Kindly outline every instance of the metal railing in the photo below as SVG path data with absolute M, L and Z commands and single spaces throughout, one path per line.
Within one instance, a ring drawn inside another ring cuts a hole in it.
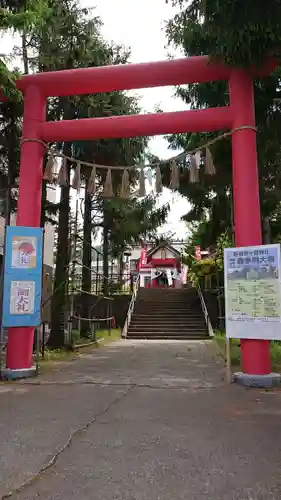
M 122 338 L 126 338 L 131 321 L 138 292 L 140 283 L 140 276 L 139 274 L 136 281 L 133 285 L 133 290 L 132 295 L 127 314 L 123 329 L 121 334 Z
M 208 312 L 204 298 L 200 285 L 199 283 L 197 286 L 197 288 L 198 294 L 200 299 L 202 310 L 204 314 L 206 324 L 208 331 L 209 336 L 212 337 L 214 336 L 214 333 L 210 318 Z

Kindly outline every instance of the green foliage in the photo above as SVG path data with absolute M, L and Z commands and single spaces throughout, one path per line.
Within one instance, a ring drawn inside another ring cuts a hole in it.
M 166 0 L 179 7 L 180 11 L 168 25 L 168 32 L 169 40 L 185 49 L 187 53 L 192 54 L 197 53 L 208 54 L 215 58 L 222 58 L 228 64 L 248 67 L 251 64 L 261 64 L 267 55 L 276 55 L 280 54 L 281 38 L 281 5 L 280 0 L 268 0 L 265 5 L 265 0 Z
M 9 29 L 18 30 L 22 36 L 22 54 L 24 61 L 24 72 L 33 71 L 56 71 L 66 69 L 124 63 L 129 61 L 129 52 L 125 47 L 105 41 L 101 35 L 101 20 L 93 15 L 90 9 L 82 9 L 77 0 L 5 1 L 1 2 L 0 18 L 2 30 Z M 147 234 L 154 234 L 156 227 L 165 219 L 168 208 L 155 209 L 155 200 L 138 200 L 134 197 L 126 202 L 120 200 L 104 201 L 99 197 L 94 197 L 84 222 L 84 234 L 87 234 L 87 244 L 91 244 L 91 229 L 102 225 L 107 236 L 104 246 L 104 261 L 108 260 L 108 254 L 120 255 L 128 242 L 135 242 Z M 67 293 L 66 286 L 69 266 L 70 192 L 69 185 L 61 188 L 61 199 L 58 206 L 51 206 L 44 201 L 44 207 L 54 214 L 59 207 L 55 279 L 55 293 L 52 303 L 52 330 L 48 345 L 57 348 L 64 344 L 63 318 L 67 309 Z M 138 99 L 123 92 L 67 97 L 49 99 L 47 112 L 49 120 L 76 119 L 100 116 L 109 116 L 136 113 L 140 112 Z M 0 144 L 0 155 L 2 155 L 3 179 L 2 184 L 4 191 L 11 182 L 5 177 L 8 171 L 13 174 L 13 183 L 17 180 L 19 160 L 19 143 L 22 114 L 22 98 L 15 88 L 16 73 L 6 72 L 5 61 L 2 69 L 0 60 L 0 82 L 9 98 L 8 102 L 1 103 L 0 113 L 3 133 Z M 143 161 L 147 141 L 145 137 L 122 140 L 107 140 L 56 144 L 57 148 L 78 159 L 108 165 L 130 165 Z M 116 189 L 120 184 L 121 178 L 119 170 L 113 173 L 113 179 Z M 90 171 L 85 170 L 82 175 L 86 181 Z M 132 175 L 130 181 L 134 184 L 137 176 Z M 92 285 L 89 279 L 86 290 Z M 103 182 L 102 174 L 97 182 Z M 11 136 L 11 122 L 14 128 Z M 46 214 L 41 220 L 48 220 Z M 85 244 L 82 251 L 84 260 Z M 46 186 L 43 188 L 43 201 Z M 13 151 L 13 157 L 8 155 Z M 2 179 L 0 171 L 0 184 Z
M 228 63 L 240 66 L 249 66 L 250 62 L 259 63 L 270 54 L 274 53 L 280 46 L 280 16 L 281 4 L 279 0 L 271 0 L 265 9 L 264 2 L 260 0 L 253 2 L 249 0 L 194 0 L 190 2 L 185 0 L 176 0 L 172 3 L 178 6 L 179 12 L 167 26 L 167 34 L 170 42 L 180 46 L 187 56 L 207 54 L 222 58 Z M 231 140 L 225 139 L 216 143 L 212 148 L 212 152 L 217 172 L 215 176 L 209 177 L 202 173 L 198 184 L 189 184 L 188 173 L 183 170 L 179 192 L 190 200 L 191 209 L 184 219 L 192 226 L 192 245 L 200 244 L 202 248 L 213 248 L 219 235 L 227 231 L 229 235 L 233 235 L 233 208 Z M 280 147 L 279 132 L 281 123 L 280 92 L 280 69 L 265 79 L 255 81 L 255 93 L 260 186 L 261 212 L 263 218 L 269 218 L 273 243 L 281 232 L 281 212 L 280 208 L 281 190 Z M 197 109 L 229 105 L 229 100 L 227 82 L 214 82 L 203 84 L 194 84 L 177 89 L 177 94 L 193 109 Z M 188 150 L 205 142 L 217 134 L 182 134 L 168 138 L 172 149 L 184 148 Z
M 234 246 L 234 242 L 232 236 L 227 231 L 223 233 L 217 238 L 215 256 L 216 263 L 219 270 L 223 270 L 224 254 L 224 249 L 226 248 L 230 248 Z
M 30 67 L 44 71 L 49 71 L 123 63 L 128 60 L 129 53 L 124 47 L 106 42 L 101 36 L 100 30 L 101 24 L 100 20 L 93 16 L 89 9 L 82 9 L 75 0 L 63 0 L 59 1 L 49 0 L 48 4 L 52 10 L 43 27 L 38 28 L 29 40 L 29 45 L 35 52 L 35 57 L 29 61 Z M 80 119 L 98 116 L 107 116 L 138 112 L 138 104 L 135 98 L 131 98 L 121 91 L 108 94 L 98 94 L 87 96 L 73 96 L 66 98 L 54 98 L 50 100 L 49 115 L 51 119 Z M 109 165 L 128 164 L 136 163 L 143 153 L 143 149 L 146 144 L 146 139 L 135 139 L 131 140 L 78 141 L 66 144 L 56 145 L 67 154 L 88 162 L 92 162 L 94 157 L 96 163 Z M 90 291 L 91 287 L 91 274 L 89 270 L 91 263 L 91 253 L 88 248 L 91 243 L 91 225 L 96 226 L 96 216 L 101 217 L 107 236 L 110 229 L 110 202 L 105 203 L 99 198 L 95 198 L 92 203 L 86 196 L 85 201 L 84 232 L 83 259 L 84 266 L 82 282 L 83 290 Z M 61 188 L 61 196 L 58 231 L 58 244 L 55 277 L 55 289 L 67 279 L 70 252 L 68 247 L 70 191 L 68 186 Z M 61 289 L 61 293 L 56 295 L 52 305 L 52 330 L 49 342 L 52 347 L 63 345 L 64 335 L 60 317 L 67 309 L 65 289 Z M 89 169 L 82 172 L 84 179 L 88 179 L 90 173 Z M 104 261 L 108 263 L 108 249 L 103 251 Z M 114 182 L 118 182 L 118 177 L 114 176 Z M 86 311 L 83 317 L 88 317 Z
M 110 252 L 113 257 L 119 257 L 123 252 L 127 246 L 140 243 L 144 240 L 151 238 L 155 234 L 158 227 L 165 223 L 169 209 L 168 204 L 160 208 L 155 208 L 155 199 L 152 197 L 148 197 L 142 200 L 133 197 L 125 201 L 118 199 L 113 200 L 110 205 L 111 224 L 110 225 L 110 244 L 111 248 Z
M 193 283 L 197 283 L 203 280 L 206 284 L 207 279 L 211 283 L 211 278 L 220 274 L 221 274 L 224 268 L 224 248 L 230 248 L 233 246 L 233 242 L 232 238 L 227 231 L 219 235 L 219 236 L 209 258 L 204 258 L 199 261 L 195 259 L 195 251 L 194 247 L 192 243 L 192 239 L 188 241 L 188 244 L 185 250 L 184 257 L 184 261 L 188 266 L 188 274 L 189 278 Z
M 101 20 L 93 15 L 90 9 L 82 9 L 76 0 L 47 0 L 50 11 L 46 14 L 43 25 L 37 25 L 31 34 L 26 34 L 29 49 L 34 53 L 34 57 L 28 59 L 28 65 L 32 70 L 50 71 L 125 63 L 129 60 L 129 52 L 125 47 L 105 41 L 101 35 Z M 85 195 L 83 228 L 84 234 L 82 287 L 86 292 L 91 290 L 91 254 L 89 250 L 93 233 L 102 226 L 104 239 L 103 250 L 103 264 L 104 274 L 108 276 L 108 264 L 110 255 L 120 255 L 128 242 L 134 241 L 143 234 L 156 226 L 156 215 L 161 218 L 161 214 L 151 209 L 148 213 L 152 218 L 144 223 L 146 210 L 150 208 L 149 203 L 145 206 L 135 198 L 124 202 L 117 200 L 103 200 L 98 189 L 98 195 L 91 200 Z M 49 99 L 48 115 L 50 120 L 69 119 L 80 119 L 101 116 L 110 116 L 126 114 L 134 114 L 140 112 L 138 99 L 123 92 L 110 93 Z M 75 141 L 65 144 L 57 144 L 57 148 L 79 160 L 112 166 L 136 164 L 143 161 L 147 138 L 91 141 Z M 69 219 L 70 191 L 67 185 L 61 189 L 61 199 L 60 203 L 55 278 L 55 288 L 59 288 L 61 284 L 67 281 L 70 254 L 69 249 Z M 52 330 L 49 343 L 52 347 L 60 347 L 64 341 L 63 325 L 60 319 L 68 310 L 66 290 L 63 286 L 55 296 L 52 305 Z M 121 181 L 121 172 L 113 169 L 113 182 L 116 191 Z M 87 182 L 91 171 L 85 168 L 82 172 L 83 181 Z M 105 172 L 98 173 L 97 185 L 103 184 Z M 88 300 L 85 301 L 82 317 L 88 317 Z M 133 174 L 130 182 L 135 183 L 136 178 Z
M 215 274 L 217 268 L 215 260 L 211 258 L 207 258 L 199 261 L 193 261 L 190 271 L 199 278 L 202 278 L 210 275 Z
M 29 30 L 36 25 L 41 25 L 47 13 L 49 13 L 47 0 L 1 0 L 0 5 L 0 29 L 12 29 L 16 31 L 22 31 Z
M 46 18 L 49 15 L 50 11 L 47 4 L 47 0 L 0 0 L 0 29 L 2 33 L 8 30 L 16 32 L 24 33 L 29 31 L 30 33 L 35 29 L 43 25 Z M 21 99 L 21 95 L 16 91 L 15 86 L 16 79 L 18 75 L 9 69 L 4 56 L 0 56 L 0 87 L 4 92 L 4 94 L 9 94 L 9 100 L 13 99 L 17 101 Z

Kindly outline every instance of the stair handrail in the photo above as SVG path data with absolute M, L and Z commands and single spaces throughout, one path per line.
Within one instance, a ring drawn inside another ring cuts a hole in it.
M 122 338 L 126 338 L 131 321 L 138 292 L 140 283 L 140 275 L 139 273 L 136 281 L 133 285 L 133 291 L 125 321 L 123 329 L 121 334 Z
M 208 331 L 208 333 L 210 337 L 214 337 L 214 333 L 213 329 L 209 315 L 207 308 L 202 291 L 199 282 L 197 285 L 197 289 L 201 304 L 202 309 L 204 314 L 206 324 Z

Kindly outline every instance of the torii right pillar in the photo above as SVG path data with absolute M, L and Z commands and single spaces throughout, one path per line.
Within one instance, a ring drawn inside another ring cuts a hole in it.
M 245 126 L 249 127 L 233 133 L 232 140 L 233 176 L 234 219 L 235 231 L 235 243 L 237 247 L 244 246 L 254 246 L 262 244 L 262 236 L 259 191 L 259 180 L 257 158 L 257 150 L 255 125 L 255 112 L 253 82 L 250 72 L 242 69 L 233 69 L 231 75 L 229 83 L 230 95 L 230 103 L 233 115 L 233 129 Z M 272 385 L 275 379 L 279 378 L 277 374 L 271 374 L 270 353 L 270 342 L 266 340 L 241 340 L 242 373 L 236 375 L 244 385 L 255 385 L 260 386 Z

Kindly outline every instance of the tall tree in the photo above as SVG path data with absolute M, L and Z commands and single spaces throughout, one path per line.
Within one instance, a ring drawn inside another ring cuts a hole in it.
M 37 50 L 38 55 L 33 62 L 41 71 L 60 70 L 118 62 L 122 59 L 123 49 L 105 44 L 100 35 L 100 22 L 98 18 L 90 16 L 89 10 L 80 8 L 78 2 L 73 0 L 69 1 L 64 0 L 59 2 L 50 1 L 51 13 L 43 29 L 38 30 L 38 36 L 34 37 L 32 42 Z M 58 226 L 58 246 L 54 285 L 55 291 L 52 303 L 52 327 L 48 345 L 58 347 L 64 344 L 64 325 L 67 312 L 68 299 L 66 286 L 69 274 L 69 255 L 68 246 L 70 191 L 69 184 L 61 188 L 61 196 Z M 70 119 L 79 118 L 81 110 L 85 110 L 85 98 L 74 97 L 53 99 L 52 104 L 57 119 Z M 75 151 L 72 143 L 58 145 L 67 156 L 73 156 Z M 88 99 L 88 116 L 92 114 L 89 108 L 94 109 Z M 68 168 L 69 178 L 71 174 L 69 163 Z
M 11 212 L 15 210 L 17 195 L 17 179 L 19 171 L 20 140 L 21 132 L 21 121 L 23 109 L 22 100 L 15 101 L 5 101 L 0 103 L 0 128 L 1 132 L 0 139 L 0 158 L 1 162 L 0 175 L 0 183 L 1 197 L 3 201 L 2 214 L 5 218 L 7 224 L 10 223 Z
M 216 59 L 221 58 L 228 64 L 249 67 L 250 63 L 260 64 L 268 57 L 278 54 L 280 45 L 279 17 L 281 12 L 280 0 L 271 0 L 268 8 L 264 10 L 264 3 L 260 0 L 253 3 L 249 0 L 194 0 L 190 2 L 185 0 L 173 0 L 173 4 L 178 7 L 178 14 L 167 24 L 167 34 L 169 42 L 181 47 L 187 56 L 207 54 Z M 218 174 L 212 178 L 202 175 L 199 184 L 189 184 L 183 171 L 180 192 L 190 200 L 192 207 L 186 218 L 187 222 L 202 221 L 198 227 L 198 240 L 204 246 L 215 244 L 218 235 L 226 230 L 232 231 L 232 194 L 231 149 L 230 140 L 217 142 L 212 149 Z M 272 76 L 255 82 L 257 133 L 258 144 L 261 202 L 262 216 L 271 220 L 275 219 L 273 237 L 280 232 L 281 224 L 277 209 L 280 201 L 280 144 L 277 133 L 281 120 L 279 95 L 280 87 L 280 73 L 278 69 Z M 222 82 L 204 84 L 195 84 L 179 88 L 176 93 L 193 108 L 215 107 L 229 104 L 227 83 Z M 182 147 L 189 150 L 207 141 L 213 135 L 205 134 L 184 134 L 169 138 L 171 148 Z M 224 214 L 223 221 L 220 214 Z
M 2 33 L 8 30 L 18 32 L 23 35 L 23 50 L 26 49 L 26 33 L 32 33 L 34 28 L 37 28 L 43 24 L 49 14 L 49 10 L 47 2 L 49 0 L 0 0 L 0 29 Z M 16 94 L 15 89 L 15 84 L 18 74 L 9 70 L 6 62 L 5 57 L 0 57 L 0 87 L 6 91 L 13 91 L 13 94 Z M 13 97 L 10 92 L 9 98 Z
M 85 192 L 84 231 L 83 274 L 83 289 L 85 293 L 83 301 L 82 314 L 85 318 L 89 316 L 91 283 L 92 272 L 91 267 L 91 255 L 89 251 L 89 245 L 91 241 L 91 232 L 95 232 L 98 228 L 102 228 L 103 246 L 103 291 L 106 296 L 110 292 L 109 269 L 109 260 L 116 257 L 121 261 L 125 247 L 132 242 L 140 239 L 149 231 L 155 231 L 157 227 L 163 223 L 169 208 L 155 209 L 155 201 L 151 199 L 141 202 L 134 196 L 125 201 L 117 198 L 110 200 L 102 198 L 102 190 L 98 189 L 97 195 L 91 200 Z M 137 164 L 144 160 L 144 155 L 147 144 L 147 138 L 135 138 L 131 139 L 107 140 L 89 142 L 74 142 L 75 157 L 82 161 L 87 161 L 94 157 L 96 164 L 103 164 L 112 166 L 112 176 L 114 192 L 118 193 L 120 188 L 122 171 L 113 168 L 119 165 L 129 166 Z M 97 114 L 137 114 L 140 110 L 137 99 L 120 92 L 115 92 L 104 96 L 104 101 L 100 101 L 100 109 Z M 136 181 L 136 175 L 135 171 L 130 171 L 130 182 L 134 185 Z M 98 182 L 104 183 L 106 172 L 100 172 L 98 176 Z M 89 322 L 83 322 L 82 327 L 82 334 L 87 332 Z M 84 174 L 86 182 L 90 173 L 87 169 Z M 84 118 L 82 105 L 79 116 Z M 89 103 L 88 102 L 87 112 L 89 116 Z M 93 113 L 98 111 L 95 106 Z
M 108 43 L 103 40 L 100 33 L 101 23 L 99 19 L 93 16 L 90 10 L 81 8 L 76 0 L 47 0 L 43 2 L 6 1 L 1 4 L 0 17 L 3 26 L 7 28 L 12 27 L 20 31 L 22 38 L 22 45 L 19 50 L 24 62 L 24 73 L 30 71 L 49 71 L 110 64 L 126 63 L 130 54 L 124 47 Z M 67 283 L 69 275 L 69 228 L 70 190 L 68 185 L 62 187 L 59 208 L 54 297 L 52 303 L 52 329 L 49 341 L 50 346 L 58 347 L 64 344 L 64 330 L 63 326 L 67 305 Z M 115 92 L 110 94 L 64 98 L 53 98 L 48 100 L 48 119 L 71 119 L 139 112 L 137 100 L 121 92 Z M 58 148 L 67 155 L 90 161 L 94 158 L 97 162 L 112 165 L 136 163 L 142 158 L 147 139 L 137 138 L 124 141 L 99 141 L 79 144 L 75 143 L 57 144 Z M 109 224 L 111 208 L 111 202 L 104 202 L 103 214 L 105 222 L 105 249 L 104 253 L 105 267 L 109 265 L 105 254 L 109 252 Z M 43 183 L 42 210 L 41 222 L 44 223 L 47 217 L 46 208 L 51 209 L 46 200 L 46 185 Z M 87 215 L 84 227 L 86 240 L 90 238 L 89 224 L 90 220 L 89 199 L 87 199 Z M 22 105 L 20 96 L 14 89 L 14 78 L 11 76 L 10 93 L 14 93 Z M 86 289 L 90 287 L 89 274 L 87 278 L 85 269 L 83 278 Z M 84 260 L 89 261 L 89 254 L 84 244 Z M 16 134 L 18 146 L 10 149 L 15 154 L 19 145 L 19 138 Z M 120 183 L 120 176 L 116 173 L 113 182 Z M 22 107 L 16 118 L 19 122 L 22 115 Z M 69 178 L 71 175 L 71 163 L 68 167 Z M 29 8 L 28 17 L 25 9 Z M 8 149 L 4 147 L 5 154 Z M 2 109 L 6 111 L 3 104 Z
M 29 58 L 29 64 L 41 71 L 59 70 L 72 68 L 124 63 L 128 61 L 129 53 L 123 47 L 108 43 L 103 40 L 100 33 L 101 24 L 99 19 L 92 16 L 88 9 L 81 9 L 75 0 L 63 0 L 59 2 L 50 0 L 48 4 L 51 9 L 51 13 L 45 23 L 37 32 L 28 43 L 37 53 L 34 59 Z M 66 285 L 69 273 L 69 254 L 68 247 L 70 194 L 69 185 L 61 187 L 61 198 L 59 210 L 58 233 L 58 244 L 55 275 L 55 291 L 52 303 L 52 327 L 48 345 L 55 348 L 64 345 L 64 335 L 63 322 L 67 309 L 67 300 Z M 110 94 L 63 98 L 57 98 L 50 100 L 50 106 L 56 119 L 75 119 L 138 112 L 136 99 L 128 96 L 122 92 L 115 92 Z M 139 138 L 130 140 L 76 142 L 56 145 L 68 156 L 73 156 L 79 160 L 93 161 L 113 166 L 121 163 L 125 165 L 137 163 L 144 151 L 146 140 Z M 89 288 L 90 284 L 89 275 L 91 264 L 85 242 L 84 249 L 83 287 Z M 108 213 L 110 202 L 105 201 L 103 205 L 104 229 L 105 241 L 109 236 Z M 86 200 L 87 217 L 84 226 L 87 241 L 90 237 L 89 224 L 89 200 Z M 108 245 L 104 244 L 105 256 Z M 72 174 L 68 165 L 69 176 Z

